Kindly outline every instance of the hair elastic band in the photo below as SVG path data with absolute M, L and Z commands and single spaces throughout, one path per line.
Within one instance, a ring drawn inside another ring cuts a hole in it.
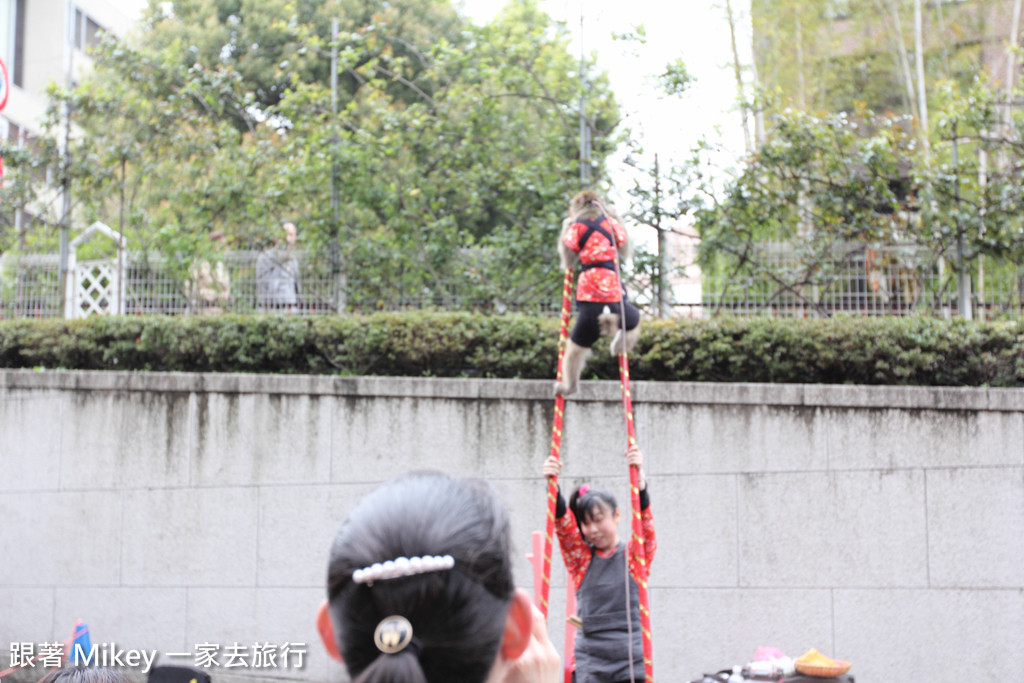
M 368 567 L 357 569 L 352 573 L 352 581 L 358 584 L 365 583 L 372 586 L 373 581 L 396 578 L 437 571 L 452 569 L 455 563 L 454 559 L 450 554 L 445 556 L 401 557 L 381 563 L 376 563 Z
M 589 485 L 580 485 L 579 492 L 579 497 L 581 497 L 587 493 L 590 489 Z
M 381 652 L 387 654 L 396 654 L 411 646 L 413 654 L 418 657 L 420 653 L 420 647 L 418 641 L 413 638 L 413 629 L 411 624 L 405 617 L 398 615 L 394 615 L 383 618 L 374 631 L 374 643 Z

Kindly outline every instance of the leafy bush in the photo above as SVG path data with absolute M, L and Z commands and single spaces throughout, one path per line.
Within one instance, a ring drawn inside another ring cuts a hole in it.
M 554 379 L 557 351 L 558 319 L 520 315 L 490 316 L 470 313 L 414 312 L 335 317 L 304 317 L 273 315 L 200 317 L 94 317 L 79 321 L 19 320 L 0 322 L 0 367 L 227 372 Z M 836 318 L 824 320 L 714 318 L 707 320 L 647 320 L 639 344 L 630 357 L 630 375 L 634 380 L 681 381 L 997 386 L 1024 386 L 1024 326 L 1017 322 L 978 323 L 920 318 Z M 618 366 L 602 339 L 587 367 L 586 378 L 616 379 Z

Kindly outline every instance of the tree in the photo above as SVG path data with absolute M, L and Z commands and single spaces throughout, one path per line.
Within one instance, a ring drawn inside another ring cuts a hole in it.
M 835 285 L 836 250 L 853 239 L 863 242 L 900 239 L 909 227 L 898 211 L 906 207 L 907 196 L 895 183 L 912 147 L 900 123 L 864 110 L 860 117 L 872 122 L 873 135 L 865 136 L 851 117 L 841 114 L 818 117 L 790 109 L 775 117 L 768 139 L 749 160 L 742 172 L 719 191 L 713 182 L 702 183 L 703 205 L 694 213 L 701 238 L 700 259 L 704 273 L 723 273 L 731 283 L 748 276 L 770 284 L 774 298 L 784 291 L 824 313 L 814 294 Z M 777 249 L 764 246 L 773 242 L 791 244 L 791 251 L 781 258 Z M 804 225 L 810 225 L 810 235 L 800 235 Z
M 999 127 L 1000 95 L 989 79 L 996 75 L 995 46 L 1005 34 L 1006 3 L 990 0 L 959 4 L 931 3 L 930 13 L 920 0 L 850 0 L 808 4 L 800 0 L 756 0 L 753 7 L 755 44 L 772 51 L 756 53 L 758 75 L 769 88 L 758 97 L 774 128 L 767 131 L 765 142 L 723 192 L 707 184 L 705 205 L 698 213 L 705 266 L 719 272 L 753 274 L 813 305 L 818 293 L 835 284 L 829 271 L 843 242 L 866 249 L 877 243 L 901 241 L 936 263 L 951 265 L 964 282 L 971 272 L 981 272 L 982 259 L 988 255 L 1012 264 L 1019 263 L 1016 212 L 1020 193 L 1004 171 L 986 172 L 987 157 L 1020 159 L 1014 145 L 1019 133 L 1014 125 Z M 764 251 L 766 240 L 792 240 L 792 253 L 782 260 Z M 969 289 L 960 287 L 961 314 L 969 310 Z M 1010 28 L 1011 46 L 1017 29 Z
M 108 40 L 96 57 L 95 78 L 60 98 L 69 102 L 81 133 L 72 155 L 77 215 L 117 224 L 122 211 L 131 244 L 177 256 L 182 277 L 214 228 L 233 236 L 239 246 L 259 246 L 284 216 L 299 223 L 305 245 L 318 254 L 341 250 L 353 300 L 369 306 L 413 293 L 441 303 L 531 294 L 536 301 L 557 291 L 557 268 L 549 254 L 566 200 L 577 176 L 576 105 L 579 94 L 566 32 L 529 0 L 514 1 L 488 26 L 467 24 L 444 0 L 401 0 L 396 3 L 226 0 L 176 1 L 170 15 L 151 2 L 139 44 Z M 597 158 L 602 159 L 616 144 L 617 109 L 607 81 L 590 60 L 587 99 Z M 337 50 L 338 84 L 332 103 L 331 50 Z M 332 176 L 340 203 L 340 223 L 331 207 Z M 331 36 L 331 16 L 343 19 L 337 38 Z
M 769 139 L 721 192 L 711 183 L 703 184 L 704 202 L 695 214 L 701 238 L 701 262 L 705 272 L 726 274 L 733 283 L 743 276 L 770 283 L 775 296 L 785 291 L 826 314 L 815 295 L 840 285 L 832 269 L 851 248 L 862 251 L 875 245 L 901 243 L 928 256 L 927 264 L 946 263 L 958 274 L 978 273 L 981 258 L 991 257 L 995 273 L 1019 284 L 1024 272 L 1024 189 L 1019 182 L 1024 156 L 1024 118 L 1019 111 L 1012 118 L 1012 131 L 998 135 L 1002 90 L 979 81 L 969 92 L 962 92 L 948 81 L 935 97 L 935 117 L 930 160 L 924 160 L 909 118 L 858 111 L 853 117 L 842 114 L 814 116 L 791 109 L 775 116 Z M 982 160 L 1002 154 L 1010 160 L 1005 170 L 983 168 Z M 792 245 L 784 260 L 765 246 L 775 240 Z M 805 211 L 813 230 L 807 239 L 797 239 Z M 797 201 L 802 191 L 808 192 L 808 202 Z

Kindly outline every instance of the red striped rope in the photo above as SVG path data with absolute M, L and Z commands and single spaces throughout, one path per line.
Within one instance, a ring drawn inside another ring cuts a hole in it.
M 650 624 L 649 599 L 647 582 L 648 570 L 642 523 L 639 493 L 639 468 L 630 464 L 630 489 L 632 513 L 632 530 L 635 553 L 639 566 L 637 581 L 642 634 L 645 676 L 645 683 L 653 683 L 652 634 Z M 629 378 L 626 320 L 626 299 L 617 257 L 614 262 L 620 293 L 620 312 L 622 343 L 619 358 L 620 385 L 629 447 L 636 446 L 635 429 Z
M 548 477 L 546 530 L 543 557 L 543 577 L 541 591 L 541 604 L 537 606 L 547 618 L 548 614 L 552 553 L 556 505 L 558 490 L 557 477 Z M 570 268 L 565 271 L 564 279 L 557 370 L 557 382 L 563 381 L 563 361 L 569 335 L 569 324 L 571 305 L 573 270 Z M 560 454 L 565 402 L 564 396 L 560 394 L 556 396 L 551 441 L 551 457 L 560 458 Z
M 645 683 L 653 683 L 652 638 L 650 623 L 649 600 L 647 581 L 648 569 L 646 561 L 639 493 L 639 468 L 630 464 L 630 487 L 632 514 L 632 531 L 636 557 L 640 565 L 639 576 L 635 577 L 638 584 L 638 588 L 645 670 Z M 619 366 L 623 405 L 626 419 L 629 447 L 636 444 L 631 395 L 629 381 L 628 357 L 623 343 L 623 350 L 619 357 Z

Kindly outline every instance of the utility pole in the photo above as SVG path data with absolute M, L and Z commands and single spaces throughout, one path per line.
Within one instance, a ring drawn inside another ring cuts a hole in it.
M 67 299 L 69 248 L 71 219 L 71 196 L 70 189 L 71 155 L 70 145 L 71 129 L 71 113 L 70 100 L 65 99 L 62 108 L 66 127 L 62 155 L 62 215 L 59 242 L 59 276 L 62 310 L 67 315 L 66 304 Z M 69 98 L 72 85 L 74 38 L 74 20 L 72 0 L 67 0 L 66 5 L 65 60 L 65 80 Z
M 920 138 L 926 166 L 930 159 L 928 110 L 927 105 L 924 60 L 922 6 L 922 0 L 915 0 L 915 62 L 916 66 L 919 124 L 921 131 Z
M 591 143 L 589 127 L 586 120 L 585 101 L 586 84 L 585 67 L 585 58 L 583 37 L 584 33 L 584 21 L 583 6 L 581 2 L 580 11 L 580 64 L 579 71 L 580 93 L 579 105 L 580 167 L 580 183 L 582 188 L 587 188 L 591 183 L 591 175 L 590 171 Z
M 671 270 L 671 259 L 668 246 L 668 231 L 662 224 L 662 215 L 659 158 L 655 153 L 654 162 L 654 198 L 653 215 L 657 236 L 658 258 L 658 302 L 659 316 L 663 318 L 669 317 L 671 310 L 671 285 L 669 277 Z
M 973 319 L 970 281 L 965 262 L 966 243 L 959 217 L 960 191 L 958 160 L 958 136 L 957 123 L 954 118 L 953 125 L 952 158 L 954 169 L 954 211 L 957 240 L 958 282 L 958 307 L 960 315 L 963 319 L 969 320 Z
M 332 123 L 332 146 L 331 195 L 330 202 L 332 213 L 330 256 L 332 273 L 336 279 L 337 292 L 334 304 L 337 312 L 342 312 L 346 305 L 345 287 L 346 283 L 341 256 L 340 239 L 341 235 L 340 220 L 340 203 L 338 185 L 339 168 L 337 159 L 339 140 L 337 132 L 338 101 L 337 92 L 338 68 L 338 42 L 339 21 L 335 16 L 332 20 L 331 31 L 331 93 Z

